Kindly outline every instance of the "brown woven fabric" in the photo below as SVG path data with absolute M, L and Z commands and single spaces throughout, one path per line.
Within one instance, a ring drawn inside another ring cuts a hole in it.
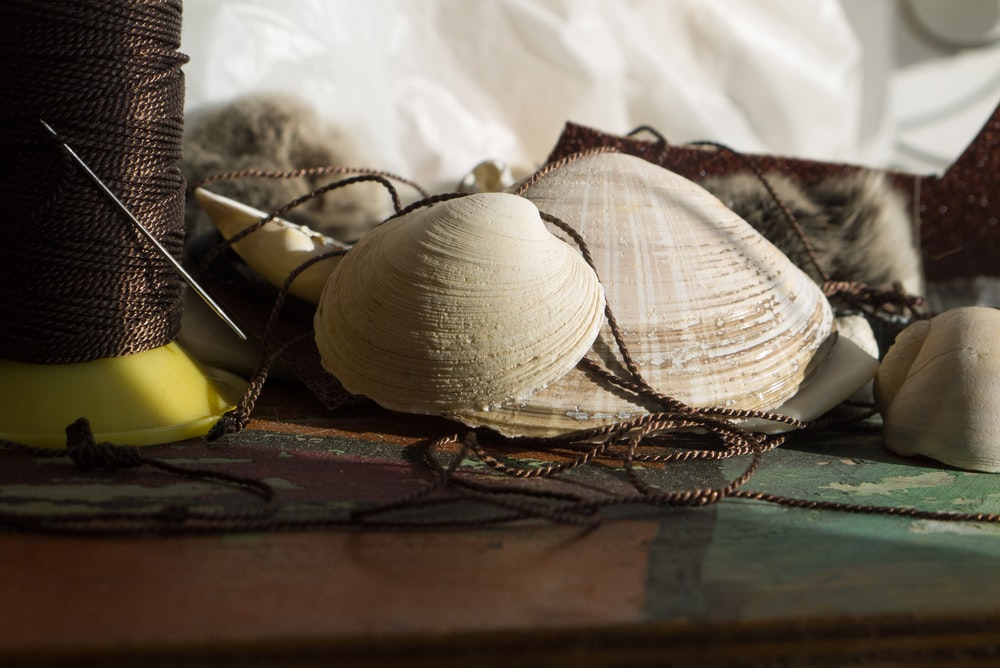
M 184 93 L 181 65 L 187 60 L 180 52 L 181 0 L 162 0 L 137 3 L 126 0 L 87 0 L 71 2 L 8 0 L 0 4 L 0 170 L 0 199 L 5 203 L 0 223 L 0 358 L 36 363 L 68 363 L 125 355 L 167 344 L 175 338 L 180 326 L 182 283 L 172 268 L 107 201 L 42 128 L 39 119 L 47 121 L 169 251 L 179 258 L 183 247 L 184 182 L 180 172 Z

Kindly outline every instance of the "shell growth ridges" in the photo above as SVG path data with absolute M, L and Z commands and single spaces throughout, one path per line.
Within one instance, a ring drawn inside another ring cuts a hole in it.
M 604 292 L 594 272 L 575 249 L 547 231 L 536 207 L 526 199 L 503 193 L 485 193 L 438 203 L 390 220 L 363 237 L 334 269 L 321 297 L 315 320 L 316 338 L 324 366 L 350 391 L 366 395 L 389 409 L 446 415 L 455 411 L 487 409 L 507 401 L 522 400 L 562 376 L 578 362 L 593 343 L 603 318 Z
M 694 406 L 770 411 L 782 406 L 812 381 L 838 343 L 832 310 L 817 285 L 759 233 L 700 186 L 661 167 L 632 156 L 615 153 L 596 153 L 573 160 L 531 178 L 521 192 L 541 209 L 572 226 L 587 245 L 630 354 L 644 379 L 654 390 Z M 487 426 L 507 435 L 550 436 L 641 416 L 659 409 L 654 401 L 611 386 L 578 367 L 526 401 L 510 402 L 490 412 L 459 416 L 469 426 Z M 836 375 L 828 388 L 795 409 L 796 417 L 810 419 L 833 407 L 870 379 L 874 372 L 873 361 L 859 360 L 850 346 L 845 354 L 857 371 Z M 608 325 L 604 324 L 588 357 L 612 371 L 623 375 L 625 364 Z
M 833 313 L 815 284 L 753 228 L 696 184 L 646 161 L 622 154 L 606 153 L 590 156 L 553 171 L 524 193 L 541 209 L 574 223 L 593 253 L 596 270 L 607 290 L 609 302 L 625 331 L 631 354 L 639 366 L 661 390 L 697 406 L 732 406 L 766 409 L 775 407 L 796 392 L 813 357 L 822 352 L 833 329 Z M 607 359 L 613 349 L 609 330 L 602 330 L 598 347 Z

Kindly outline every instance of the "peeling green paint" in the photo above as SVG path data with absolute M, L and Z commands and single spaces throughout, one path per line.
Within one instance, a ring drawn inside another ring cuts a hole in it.
M 948 534 L 964 536 L 1000 536 L 1000 526 L 992 524 L 938 521 L 934 520 L 916 520 L 909 527 L 910 532 L 918 534 Z
M 831 489 L 857 496 L 892 495 L 897 492 L 903 492 L 917 488 L 935 487 L 952 484 L 957 477 L 944 471 L 933 471 L 913 476 L 890 476 L 876 482 L 863 482 L 856 485 L 834 482 L 820 487 L 824 489 Z

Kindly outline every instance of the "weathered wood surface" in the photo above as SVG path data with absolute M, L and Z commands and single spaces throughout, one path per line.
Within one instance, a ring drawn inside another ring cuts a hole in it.
M 331 665 L 336 659 L 364 665 L 727 665 L 994 665 L 1000 658 L 1000 526 L 796 509 L 750 501 L 728 500 L 698 509 L 627 506 L 606 511 L 600 527 L 589 530 L 536 521 L 489 528 L 436 530 L 339 529 L 174 536 L 74 537 L 12 532 L 0 536 L 0 665 L 146 665 L 156 656 L 188 665 Z M 146 449 L 151 456 L 267 479 L 279 492 L 284 514 L 333 517 L 351 507 L 392 500 L 427 483 L 428 473 L 413 457 L 411 445 L 455 430 L 443 420 L 399 416 L 367 407 L 329 415 L 303 392 L 287 389 L 265 395 L 247 432 L 212 446 L 198 441 Z M 877 435 L 835 435 L 794 442 L 767 454 L 749 488 L 797 497 L 967 512 L 1000 512 L 1000 478 L 895 457 L 881 448 Z M 145 469 L 114 473 L 78 471 L 62 459 L 0 453 L 0 501 L 5 511 L 40 512 L 156 507 L 166 502 L 220 507 L 254 502 L 238 492 Z M 720 484 L 743 471 L 745 459 L 647 471 L 655 484 Z M 625 485 L 619 471 L 582 472 L 578 487 Z

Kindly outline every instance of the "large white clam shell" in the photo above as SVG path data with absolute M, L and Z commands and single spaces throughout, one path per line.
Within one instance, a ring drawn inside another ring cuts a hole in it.
M 280 288 L 291 273 L 308 260 L 331 251 L 348 250 L 349 246 L 308 228 L 276 217 L 233 245 L 233 249 L 252 268 L 273 285 Z M 198 188 L 193 192 L 197 200 L 224 238 L 228 239 L 268 217 L 266 213 L 203 188 Z M 317 262 L 300 273 L 288 288 L 291 295 L 312 303 L 317 302 L 330 272 L 339 260 L 337 255 Z
M 461 411 L 480 410 L 512 400 L 520 401 L 566 374 L 591 347 L 603 320 L 604 292 L 596 276 L 577 250 L 548 232 L 535 206 L 526 199 L 507 193 L 482 193 L 446 201 L 394 218 L 365 235 L 334 269 L 321 296 L 314 323 L 316 341 L 324 366 L 351 392 L 367 396 L 386 408 L 410 412 L 448 415 Z
M 877 362 L 848 342 L 835 346 L 835 327 L 830 305 L 815 283 L 760 234 L 701 187 L 669 171 L 638 158 L 616 153 L 600 153 L 574 160 L 532 183 L 525 193 L 540 209 L 572 225 L 585 239 L 629 349 L 641 373 L 654 389 L 693 406 L 761 410 L 776 410 L 806 386 L 834 347 L 838 364 L 831 383 L 791 406 L 785 414 L 809 420 L 837 405 L 873 377 Z M 522 402 L 508 402 L 492 411 L 459 415 L 465 424 L 488 426 L 508 435 L 552 435 L 634 417 L 658 408 L 654 404 L 608 386 L 576 368 L 555 383 Z M 589 356 L 615 372 L 624 366 L 608 326 L 604 326 Z
M 899 334 L 882 361 L 876 377 L 875 399 L 883 419 L 883 441 L 887 448 L 901 455 L 923 455 L 959 468 L 1000 473 L 1000 310 L 983 307 L 961 307 L 944 312 L 927 321 L 916 321 Z

